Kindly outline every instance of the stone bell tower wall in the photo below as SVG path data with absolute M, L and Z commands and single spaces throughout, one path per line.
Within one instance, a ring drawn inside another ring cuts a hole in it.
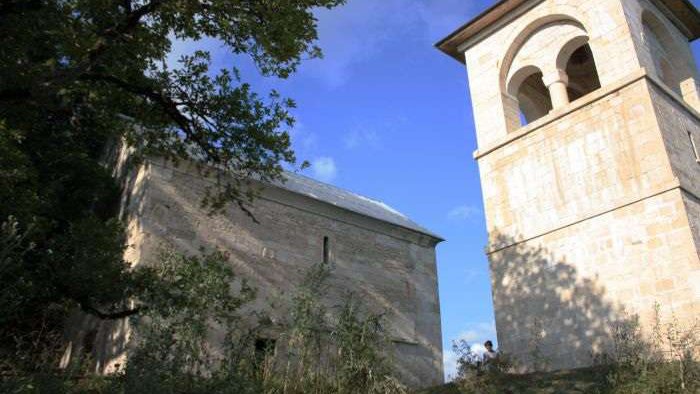
M 518 70 L 510 68 L 521 47 L 532 37 L 542 37 L 539 48 L 531 48 L 529 52 L 537 56 L 532 63 L 542 68 L 544 74 L 554 73 L 558 54 L 564 42 L 560 42 L 558 33 L 563 30 L 572 35 L 570 26 L 576 26 L 580 32 L 587 35 L 595 57 L 601 84 L 605 86 L 615 82 L 639 69 L 640 65 L 624 9 L 619 0 L 605 0 L 587 1 L 567 0 L 563 1 L 532 1 L 526 2 L 501 20 L 462 46 L 468 72 L 479 149 L 484 150 L 499 143 L 510 133 L 519 128 L 518 114 L 508 110 L 512 105 L 507 94 L 507 76 Z M 605 59 L 604 63 L 598 59 Z
M 609 350 L 612 328 L 618 323 L 638 318 L 647 330 L 653 322 L 656 302 L 661 306 L 663 320 L 673 314 L 684 325 L 690 325 L 700 313 L 700 230 L 700 167 L 690 139 L 700 140 L 697 72 L 687 41 L 690 36 L 663 1 L 577 0 L 515 0 L 498 3 L 491 12 L 513 5 L 455 48 L 463 54 L 468 69 L 478 144 L 475 156 L 479 164 L 489 238 L 488 255 L 492 272 L 493 294 L 500 349 L 517 357 L 528 369 L 573 368 L 592 364 L 593 355 Z M 578 87 L 570 60 L 585 61 L 584 45 L 592 59 L 595 81 L 584 79 L 584 88 Z M 528 120 L 528 111 L 540 113 Z M 523 86 L 531 91 L 523 96 Z M 578 96 L 573 89 L 584 90 Z
M 654 305 L 657 301 L 665 312 L 672 312 L 685 322 L 700 314 L 700 264 L 697 251 L 699 205 L 697 198 L 682 189 L 668 159 L 664 136 L 657 122 L 651 95 L 656 88 L 644 73 L 634 79 L 601 91 L 580 103 L 582 107 L 550 123 L 534 129 L 503 147 L 479 157 L 483 192 L 490 237 L 489 259 L 491 267 L 499 345 L 529 366 L 534 366 L 533 353 L 538 352 L 556 368 L 571 368 L 591 364 L 593 354 L 603 352 L 608 348 L 611 328 L 618 322 L 637 314 L 643 325 L 650 325 L 654 317 Z

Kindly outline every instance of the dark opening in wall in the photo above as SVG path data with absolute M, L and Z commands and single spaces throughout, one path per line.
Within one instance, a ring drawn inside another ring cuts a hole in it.
M 256 338 L 254 345 L 255 353 L 255 358 L 257 363 L 261 363 L 265 361 L 265 359 L 271 356 L 274 356 L 276 349 L 276 340 L 269 338 Z
M 87 332 L 83 338 L 83 352 L 86 354 L 92 354 L 95 349 L 96 340 L 97 336 L 97 330 L 93 329 L 92 329 Z
M 574 101 L 600 88 L 601 86 L 592 51 L 589 45 L 585 44 L 573 52 L 568 61 L 565 70 L 568 77 L 568 90 L 569 101 Z
M 682 81 L 692 77 L 693 71 L 687 65 L 687 59 L 684 59 L 683 53 L 677 46 L 673 38 L 660 19 L 655 16 L 652 12 L 645 10 L 642 14 L 642 21 L 643 27 L 642 34 L 643 42 L 647 49 L 650 58 L 647 64 L 660 80 L 669 88 L 681 96 L 683 95 L 681 85 Z
M 552 102 L 549 92 L 542 79 L 543 75 L 541 72 L 537 72 L 524 79 L 520 86 L 516 97 L 519 105 L 521 122 L 523 126 L 532 122 L 548 114 L 552 109 Z
M 694 138 L 693 134 L 688 129 L 687 133 L 689 138 L 689 140 L 696 162 L 700 163 L 700 151 L 698 151 L 698 147 Z
M 328 264 L 330 260 L 329 240 L 329 237 L 325 236 L 324 235 L 323 242 L 323 262 L 324 264 Z

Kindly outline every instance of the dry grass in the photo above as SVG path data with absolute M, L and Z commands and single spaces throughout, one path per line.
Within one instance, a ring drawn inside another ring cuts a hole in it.
M 487 392 L 502 393 L 542 394 L 563 393 L 590 393 L 603 392 L 605 378 L 607 374 L 607 370 L 600 368 L 589 368 L 566 371 L 560 371 L 549 373 L 536 373 L 519 375 L 511 374 L 505 374 L 498 376 L 494 376 L 491 386 Z M 415 394 L 462 394 L 456 384 L 450 383 L 444 385 L 420 391 Z

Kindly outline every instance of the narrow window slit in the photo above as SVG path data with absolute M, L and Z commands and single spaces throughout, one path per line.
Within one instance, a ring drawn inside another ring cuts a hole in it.
M 276 351 L 276 339 L 270 338 L 256 338 L 254 344 L 255 359 L 255 363 L 259 365 L 264 362 L 265 362 L 267 358 L 275 355 Z
M 329 241 L 329 237 L 325 236 L 324 235 L 323 242 L 323 263 L 328 265 L 330 258 Z
M 691 148 L 693 152 L 696 162 L 700 163 L 700 153 L 696 144 L 696 142 L 693 135 L 689 129 L 687 132 L 689 140 L 690 140 Z

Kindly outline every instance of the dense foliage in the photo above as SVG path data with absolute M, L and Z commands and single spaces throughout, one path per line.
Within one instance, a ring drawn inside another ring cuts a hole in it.
M 612 325 L 613 339 L 612 352 L 600 356 L 600 361 L 608 372 L 605 379 L 606 392 L 617 394 L 655 393 L 700 393 L 700 362 L 697 357 L 700 346 L 700 320 L 696 320 L 692 327 L 682 326 L 674 316 L 662 323 L 661 318 L 661 306 L 656 304 L 655 322 L 650 335 L 645 336 L 637 318 L 633 316 Z
M 265 180 L 278 178 L 284 162 L 295 163 L 286 129 L 294 123 L 287 110 L 295 104 L 272 91 L 268 96 L 258 96 L 233 67 L 216 72 L 209 71 L 209 54 L 202 50 L 182 57 L 176 65 L 165 62 L 174 40 L 195 40 L 208 37 L 221 41 L 233 56 L 250 56 L 263 74 L 284 78 L 293 73 L 303 58 L 319 56 L 313 7 L 334 7 L 344 0 L 251 1 L 247 0 L 5 0 L 0 3 L 0 222 L 2 226 L 0 255 L 0 370 L 16 374 L 36 369 L 55 342 L 66 312 L 75 307 L 104 319 L 114 319 L 141 312 L 141 308 L 129 308 L 125 300 L 142 295 L 149 284 L 129 271 L 122 257 L 125 242 L 122 226 L 116 216 L 120 190 L 103 158 L 106 145 L 124 139 L 137 149 L 134 156 L 159 155 L 174 160 L 189 159 L 228 170 L 206 202 L 213 211 L 230 201 L 244 207 L 251 197 L 242 186 L 250 176 Z
M 158 393 L 305 394 L 401 394 L 407 392 L 393 375 L 390 359 L 391 349 L 381 315 L 368 313 L 349 295 L 337 311 L 330 311 L 323 305 L 329 268 L 321 264 L 313 266 L 305 275 L 305 279 L 295 290 L 290 305 L 292 313 L 279 327 L 274 327 L 261 311 L 253 315 L 246 308 L 255 297 L 255 291 L 235 275 L 225 253 L 217 252 L 199 257 L 187 257 L 164 249 L 159 261 L 141 272 L 156 283 L 139 300 L 150 307 L 131 319 L 134 338 L 125 367 L 115 376 L 91 376 L 78 373 L 90 368 L 90 358 L 77 359 L 69 369 L 70 374 L 34 373 L 0 381 L 0 392 L 40 393 L 44 392 L 67 393 L 95 392 L 104 393 Z M 276 339 L 269 347 L 261 348 L 256 343 L 271 328 L 276 328 Z M 219 340 L 214 339 L 213 332 L 220 332 Z
M 517 374 L 519 361 L 502 354 L 488 371 L 482 367 L 480 358 L 465 341 L 456 342 L 452 348 L 457 357 L 457 376 L 452 384 L 425 394 L 442 392 L 453 394 L 520 392 L 525 393 L 578 392 L 609 394 L 700 393 L 700 363 L 696 357 L 700 348 L 700 319 L 691 327 L 681 326 L 675 317 L 661 321 L 661 307 L 656 303 L 656 319 L 650 333 L 643 333 L 637 316 L 628 316 L 609 323 L 611 338 L 609 351 L 594 356 L 595 363 L 593 367 L 570 371 L 540 372 Z M 551 366 L 544 364 L 540 345 L 535 341 L 529 345 L 529 359 L 531 365 L 537 365 L 536 370 L 553 370 Z

